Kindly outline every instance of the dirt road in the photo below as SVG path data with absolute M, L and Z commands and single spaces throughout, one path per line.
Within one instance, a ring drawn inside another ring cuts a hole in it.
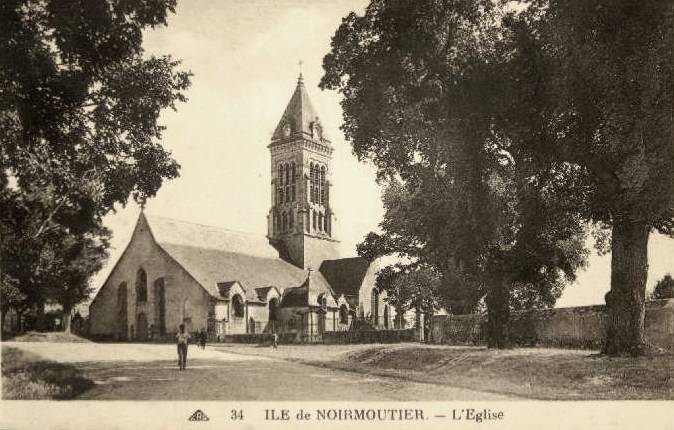
M 208 347 L 203 351 L 191 345 L 188 354 L 188 369 L 183 372 L 178 372 L 175 345 L 72 343 L 68 344 L 20 342 L 4 342 L 8 346 L 32 352 L 45 359 L 74 364 L 96 385 L 76 399 L 107 400 L 355 400 L 509 400 L 507 396 L 459 388 L 403 381 L 399 379 L 364 375 L 289 362 L 281 359 L 227 353 Z

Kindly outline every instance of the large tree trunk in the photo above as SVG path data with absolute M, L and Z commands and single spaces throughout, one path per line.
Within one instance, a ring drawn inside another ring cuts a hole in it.
M 36 316 L 34 324 L 35 325 L 31 330 L 40 331 L 46 331 L 51 328 L 47 327 L 45 312 L 45 304 L 41 301 L 36 304 Z
M 643 223 L 624 220 L 615 220 L 612 231 L 611 287 L 605 297 L 608 315 L 606 338 L 602 352 L 609 355 L 639 355 L 645 352 L 644 324 L 645 308 L 645 292 L 648 270 L 647 246 L 649 235 L 649 228 Z
M 67 305 L 63 305 L 63 331 L 68 334 L 72 333 L 71 332 L 71 322 L 72 306 Z
M 487 308 L 488 317 L 487 324 L 487 339 L 489 348 L 505 349 L 510 347 L 509 331 L 510 309 L 509 304 L 510 284 L 510 280 L 501 280 L 493 283 L 486 296 L 485 300 Z

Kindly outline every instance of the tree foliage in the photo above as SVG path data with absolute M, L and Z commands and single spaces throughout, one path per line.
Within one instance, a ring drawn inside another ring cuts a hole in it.
M 644 350 L 644 302 L 648 263 L 647 248 L 649 233 L 655 229 L 668 234 L 672 233 L 674 209 L 672 198 L 673 174 L 672 105 L 672 2 L 622 0 L 617 2 L 596 0 L 576 4 L 555 0 L 529 1 L 529 8 L 514 21 L 516 33 L 531 48 L 519 50 L 517 63 L 526 64 L 537 79 L 536 89 L 544 102 L 534 113 L 545 125 L 547 137 L 534 145 L 525 145 L 524 150 L 575 166 L 577 172 L 567 186 L 582 197 L 584 204 L 577 207 L 577 214 L 587 220 L 610 226 L 612 259 L 611 285 L 606 301 L 610 315 L 605 352 L 610 354 L 639 353 Z
M 652 293 L 650 298 L 653 300 L 664 299 L 670 299 L 674 298 L 674 279 L 669 273 L 657 282 Z
M 5 233 L 1 240 L 0 268 L 3 279 L 14 279 L 29 301 L 41 304 L 48 298 L 68 307 L 86 297 L 88 277 L 98 269 L 105 254 L 109 232 L 101 226 L 101 218 L 119 204 L 126 204 L 130 196 L 140 203 L 155 195 L 165 179 L 177 178 L 179 167 L 160 143 L 163 129 L 158 120 L 161 111 L 186 100 L 184 92 L 189 86 L 189 73 L 178 70 L 179 62 L 167 55 L 159 57 L 145 53 L 142 46 L 142 31 L 166 24 L 168 14 L 175 11 L 175 0 L 109 0 L 78 2 L 67 0 L 8 0 L 0 2 L 0 189 L 0 222 Z
M 441 274 L 448 305 L 453 311 L 471 311 L 486 296 L 495 346 L 506 346 L 509 301 L 521 298 L 520 304 L 551 305 L 585 260 L 583 223 L 573 208 L 583 201 L 564 184 L 575 175 L 574 167 L 548 157 L 532 157 L 521 141 L 536 142 L 545 128 L 530 111 L 537 108 L 537 101 L 522 97 L 513 99 L 513 81 L 521 71 L 510 65 L 513 40 L 506 24 L 508 15 L 491 1 L 447 1 L 397 2 L 372 0 L 364 15 L 349 14 L 333 37 L 331 52 L 324 59 L 325 75 L 321 82 L 322 88 L 337 89 L 343 94 L 344 131 L 358 157 L 373 161 L 378 169 L 378 179 L 389 184 L 384 196 L 385 215 L 381 235 L 371 234 L 360 248 L 361 256 L 395 252 L 406 255 L 435 268 Z
M 434 242 L 440 243 L 434 264 L 456 291 L 486 288 L 487 306 L 496 317 L 493 328 L 507 321 L 507 296 L 518 284 L 550 304 L 561 287 L 583 263 L 582 223 L 593 224 L 603 250 L 606 244 L 605 226 L 611 229 L 612 272 L 610 292 L 605 296 L 611 317 L 604 351 L 610 354 L 639 353 L 644 347 L 643 324 L 648 234 L 654 229 L 671 234 L 673 223 L 672 184 L 672 2 L 591 0 L 579 4 L 556 0 L 531 0 L 518 3 L 462 0 L 391 1 L 372 0 L 364 15 L 349 14 L 334 35 L 331 52 L 324 58 L 323 88 L 338 89 L 343 95 L 344 131 L 359 158 L 372 160 L 379 169 L 379 180 L 398 178 L 409 193 L 400 213 L 387 212 L 387 216 L 412 214 L 402 236 L 410 234 L 414 246 L 431 250 Z M 457 288 L 452 278 L 473 280 L 469 288 Z M 380 244 L 397 245 L 399 241 L 376 240 Z
M 377 288 L 387 292 L 387 300 L 396 310 L 396 314 L 399 319 L 403 317 L 406 311 L 411 310 L 432 314 L 439 306 L 439 300 L 440 278 L 435 270 L 430 266 L 394 264 L 385 267 L 378 273 L 376 283 Z

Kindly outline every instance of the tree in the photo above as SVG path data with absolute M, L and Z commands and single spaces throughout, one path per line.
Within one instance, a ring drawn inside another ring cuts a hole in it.
M 6 314 L 10 308 L 16 308 L 18 313 L 21 311 L 21 307 L 24 303 L 25 299 L 25 295 L 21 291 L 17 284 L 16 279 L 10 277 L 0 272 L 0 304 L 1 308 L 0 323 L 0 333 L 4 333 L 5 321 Z
M 189 86 L 189 73 L 177 70 L 179 62 L 168 56 L 147 55 L 142 49 L 142 30 L 166 24 L 167 14 L 175 11 L 175 0 L 104 0 L 91 2 L 19 0 L 0 1 L 0 181 L 0 221 L 6 234 L 0 238 L 0 274 L 3 279 L 13 279 L 27 301 L 41 306 L 48 300 L 56 300 L 66 308 L 87 296 L 86 280 L 104 257 L 109 233 L 102 227 L 101 218 L 119 204 L 125 205 L 130 197 L 141 203 L 155 195 L 165 179 L 177 178 L 179 166 L 159 143 L 164 129 L 158 122 L 160 111 L 186 99 L 183 93 Z
M 397 327 L 403 328 L 404 314 L 409 310 L 431 314 L 438 308 L 438 290 L 440 286 L 440 278 L 433 268 L 414 264 L 410 265 L 396 264 L 384 267 L 377 275 L 376 284 L 377 288 L 387 292 L 387 300 L 396 310 Z
M 611 285 L 606 297 L 609 324 L 603 352 L 611 355 L 644 353 L 647 349 L 644 339 L 644 304 L 648 262 L 647 249 L 649 235 L 653 229 L 671 235 L 673 230 L 672 177 L 673 166 L 672 111 L 672 2 L 622 0 L 618 2 L 597 0 L 576 4 L 555 0 L 528 1 L 529 7 L 518 19 L 517 32 L 529 47 L 516 53 L 528 65 L 530 73 L 538 78 L 537 95 L 542 104 L 531 114 L 541 119 L 547 129 L 546 138 L 523 150 L 531 154 L 540 154 L 576 168 L 575 183 L 566 185 L 583 196 L 585 204 L 578 206 L 578 214 L 588 221 L 603 223 L 611 227 Z
M 383 236 L 368 236 L 371 245 L 383 247 L 385 251 L 403 253 L 437 269 L 456 309 L 472 310 L 485 295 L 488 310 L 490 347 L 508 347 L 507 331 L 512 288 L 527 286 L 529 292 L 542 291 L 547 303 L 558 294 L 560 284 L 573 278 L 576 269 L 584 263 L 583 227 L 578 216 L 567 216 L 577 197 L 560 186 L 571 173 L 566 165 L 518 151 L 502 118 L 513 108 L 502 88 L 511 76 L 503 77 L 501 63 L 508 59 L 502 40 L 502 11 L 491 1 L 446 1 L 400 2 L 374 0 L 362 17 L 352 13 L 346 17 L 333 38 L 331 51 L 324 59 L 323 88 L 339 90 L 343 94 L 344 131 L 358 157 L 373 161 L 378 168 L 378 179 L 390 183 L 384 198 L 386 213 L 382 224 Z M 528 114 L 520 111 L 518 119 L 525 123 Z M 364 249 L 368 255 L 376 251 Z
M 3 273 L 11 274 L 12 284 L 20 294 L 20 300 L 16 300 L 10 305 L 15 308 L 29 308 L 35 306 L 39 317 L 44 311 L 45 303 L 57 303 L 63 307 L 65 329 L 69 330 L 69 319 L 73 306 L 89 295 L 89 278 L 101 268 L 102 262 L 107 255 L 108 241 L 110 234 L 109 230 L 96 224 L 88 226 L 79 220 L 80 212 L 65 206 L 56 213 L 58 222 L 52 221 L 37 238 L 29 234 L 39 230 L 44 218 L 45 206 L 49 208 L 53 201 L 53 196 L 41 190 L 33 193 L 22 191 L 5 190 L 1 195 L 14 204 L 3 205 L 0 213 L 1 227 L 11 235 L 2 237 L 5 244 L 12 244 L 3 248 Z
M 653 300 L 662 299 L 669 299 L 674 298 L 674 280 L 670 274 L 666 274 L 661 280 L 659 280 L 656 284 L 650 298 Z

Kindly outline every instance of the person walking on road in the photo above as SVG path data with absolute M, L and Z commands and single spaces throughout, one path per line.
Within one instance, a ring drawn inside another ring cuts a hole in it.
M 273 344 L 272 342 L 273 349 L 277 349 L 278 347 L 278 335 L 275 331 L 273 334 Z
M 185 329 L 185 325 L 180 323 L 178 332 L 176 335 L 177 344 L 178 358 L 179 370 L 185 370 L 186 366 L 187 354 L 188 344 L 190 337 L 189 333 Z
M 202 350 L 204 350 L 207 342 L 207 334 L 206 330 L 202 328 L 201 332 L 200 330 L 199 339 L 200 345 Z

